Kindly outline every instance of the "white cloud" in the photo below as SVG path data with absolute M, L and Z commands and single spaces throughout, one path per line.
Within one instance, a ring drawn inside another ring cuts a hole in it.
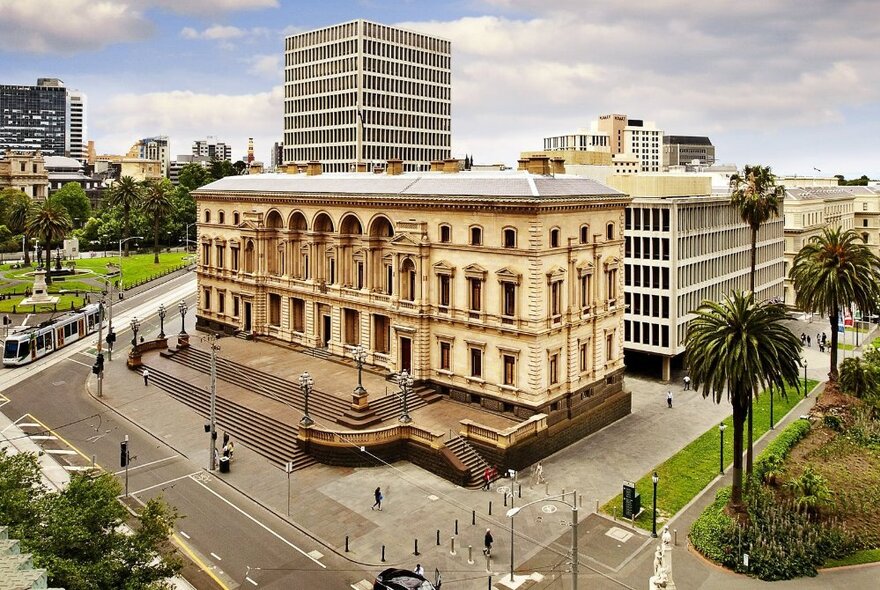
M 181 30 L 181 36 L 188 39 L 223 40 L 233 39 L 242 37 L 248 34 L 246 30 L 234 26 L 214 25 L 200 31 L 190 27 L 186 27 Z
M 263 54 L 252 56 L 244 60 L 249 67 L 249 73 L 262 77 L 275 80 L 281 80 L 283 77 L 281 54 Z
M 250 10 L 257 10 L 269 8 L 277 8 L 279 4 L 278 0 L 248 0 L 244 2 L 240 0 L 139 0 L 144 4 L 148 4 L 182 14 L 188 14 L 204 16 L 209 16 L 217 13 Z
M 114 43 L 137 41 L 148 37 L 152 34 L 153 26 L 138 9 L 123 2 L 84 0 L 43 0 L 39 2 L 15 0 L 0 0 L 0 49 L 11 52 L 72 54 L 83 51 L 97 50 Z

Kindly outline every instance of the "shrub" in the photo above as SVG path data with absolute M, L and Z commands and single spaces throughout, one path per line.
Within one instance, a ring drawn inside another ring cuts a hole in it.
M 731 487 L 726 487 L 719 490 L 713 503 L 707 507 L 693 524 L 690 531 L 690 539 L 695 548 L 708 558 L 718 563 L 728 565 L 730 560 L 730 546 L 725 542 L 735 528 L 731 518 L 726 514 L 725 509 L 731 494 Z
M 822 475 L 818 474 L 808 465 L 800 476 L 790 481 L 786 484 L 786 488 L 793 492 L 796 496 L 795 505 L 799 508 L 814 512 L 818 510 L 820 507 L 833 504 L 832 497 L 832 493 L 828 486 L 827 481 Z
M 823 417 L 823 424 L 828 428 L 837 432 L 842 432 L 844 427 L 843 422 L 839 416 L 832 414 L 828 414 Z
M 807 420 L 798 420 L 792 423 L 773 440 L 759 455 L 755 461 L 753 470 L 754 476 L 759 481 L 765 481 L 768 471 L 783 464 L 785 459 L 793 447 L 808 434 L 811 428 L 811 423 Z

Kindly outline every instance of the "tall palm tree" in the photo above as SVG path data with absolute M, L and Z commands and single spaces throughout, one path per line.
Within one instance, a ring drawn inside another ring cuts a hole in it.
M 161 180 L 151 181 L 145 185 L 146 190 L 140 205 L 142 211 L 152 220 L 154 239 L 154 263 L 159 264 L 159 234 L 161 223 L 171 212 L 173 208 L 171 197 L 172 186 L 166 178 Z
M 844 392 L 859 398 L 874 397 L 880 389 L 880 379 L 875 368 L 870 364 L 861 358 L 857 357 L 852 357 L 843 360 L 841 364 L 839 381 L 840 389 Z
M 839 314 L 842 309 L 851 310 L 853 305 L 864 313 L 876 314 L 880 294 L 880 260 L 853 230 L 843 230 L 839 227 L 833 229 L 825 228 L 821 235 L 811 237 L 808 243 L 804 245 L 795 257 L 790 274 L 796 293 L 796 304 L 803 310 L 827 315 L 830 323 L 831 341 L 829 378 L 833 381 L 838 380 L 838 338 Z
M 27 232 L 27 222 L 31 214 L 34 204 L 30 198 L 23 191 L 20 196 L 16 196 L 10 203 L 8 211 L 8 220 L 10 225 L 9 229 L 15 233 L 20 233 L 24 235 L 26 245 L 24 249 L 24 266 L 30 266 L 30 246 L 29 241 L 32 236 Z
M 800 341 L 785 324 L 787 314 L 783 304 L 756 301 L 752 292 L 734 292 L 719 302 L 706 301 L 695 311 L 696 317 L 689 323 L 686 340 L 686 365 L 696 390 L 720 403 L 725 392 L 733 410 L 733 483 L 730 508 L 739 512 L 742 508 L 743 471 L 742 466 L 744 424 L 751 407 L 749 401 L 762 389 L 771 385 L 784 392 L 784 383 L 796 383 L 799 375 L 798 366 L 801 348 Z
M 130 218 L 132 210 L 138 206 L 142 197 L 142 188 L 135 179 L 129 176 L 122 176 L 119 181 L 115 183 L 110 192 L 109 202 L 111 206 L 118 206 L 122 208 L 123 216 L 123 237 L 126 239 L 131 236 L 130 229 Z M 124 247 L 124 256 L 129 256 L 129 243 L 125 240 Z
M 785 186 L 777 186 L 770 167 L 758 165 L 752 166 L 746 165 L 742 175 L 735 174 L 730 178 L 731 196 L 731 204 L 736 208 L 744 222 L 748 225 L 751 231 L 750 268 L 750 291 L 755 294 L 757 238 L 761 225 L 779 214 L 780 204 L 784 197 Z M 746 473 L 750 476 L 753 470 L 753 413 L 750 406 L 748 414 L 748 424 Z
M 35 236 L 43 243 L 43 249 L 47 270 L 50 265 L 51 244 L 64 239 L 73 226 L 67 210 L 61 205 L 47 200 L 33 208 L 26 224 L 27 234 Z M 45 282 L 51 283 L 51 274 L 47 273 Z

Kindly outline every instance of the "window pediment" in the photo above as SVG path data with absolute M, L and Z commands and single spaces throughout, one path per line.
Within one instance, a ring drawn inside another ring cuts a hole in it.
M 487 272 L 485 268 L 475 263 L 473 263 L 463 268 L 464 273 L 467 278 L 471 278 L 483 280 L 485 279 Z
M 499 282 L 504 283 L 504 282 L 513 283 L 520 286 L 522 275 L 514 271 L 508 267 L 503 267 L 495 272 Z
M 419 242 L 415 241 L 409 234 L 403 233 L 397 233 L 390 241 L 391 244 L 400 245 L 414 246 L 418 246 Z
M 586 275 L 590 275 L 594 273 L 594 266 L 592 262 L 588 261 L 584 261 L 576 266 L 578 277 L 582 277 Z
M 620 265 L 620 259 L 616 257 L 613 257 L 608 259 L 603 263 L 605 270 L 609 270 L 618 269 Z
M 551 283 L 563 280 L 566 273 L 565 269 L 557 265 L 553 265 L 546 273 L 548 283 Z
M 433 265 L 433 267 L 435 274 L 439 274 L 451 276 L 454 276 L 455 274 L 456 267 L 452 266 L 449 262 L 445 260 L 441 260 Z

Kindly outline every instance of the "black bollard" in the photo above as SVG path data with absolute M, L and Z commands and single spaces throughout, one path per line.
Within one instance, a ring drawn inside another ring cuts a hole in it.
M 454 527 L 454 531 L 457 536 L 459 533 L 458 519 L 455 519 Z
M 488 506 L 488 515 L 492 516 L 492 503 L 493 502 L 489 501 Z
M 420 555 L 418 548 L 418 539 L 414 539 L 414 553 L 412 553 L 416 556 Z
M 521 498 L 522 496 L 521 494 L 522 488 L 521 484 L 518 484 L 518 497 Z
M 440 531 L 438 528 L 436 531 L 436 545 L 439 546 L 440 544 Z
M 472 510 L 472 525 L 475 525 L 476 523 L 475 510 Z
M 504 507 L 507 507 L 507 496 L 506 492 L 503 496 L 503 499 Z
M 381 547 L 381 561 L 384 562 L 385 562 L 385 547 L 384 543 Z
M 349 537 L 347 534 L 345 537 L 345 552 L 349 552 Z

